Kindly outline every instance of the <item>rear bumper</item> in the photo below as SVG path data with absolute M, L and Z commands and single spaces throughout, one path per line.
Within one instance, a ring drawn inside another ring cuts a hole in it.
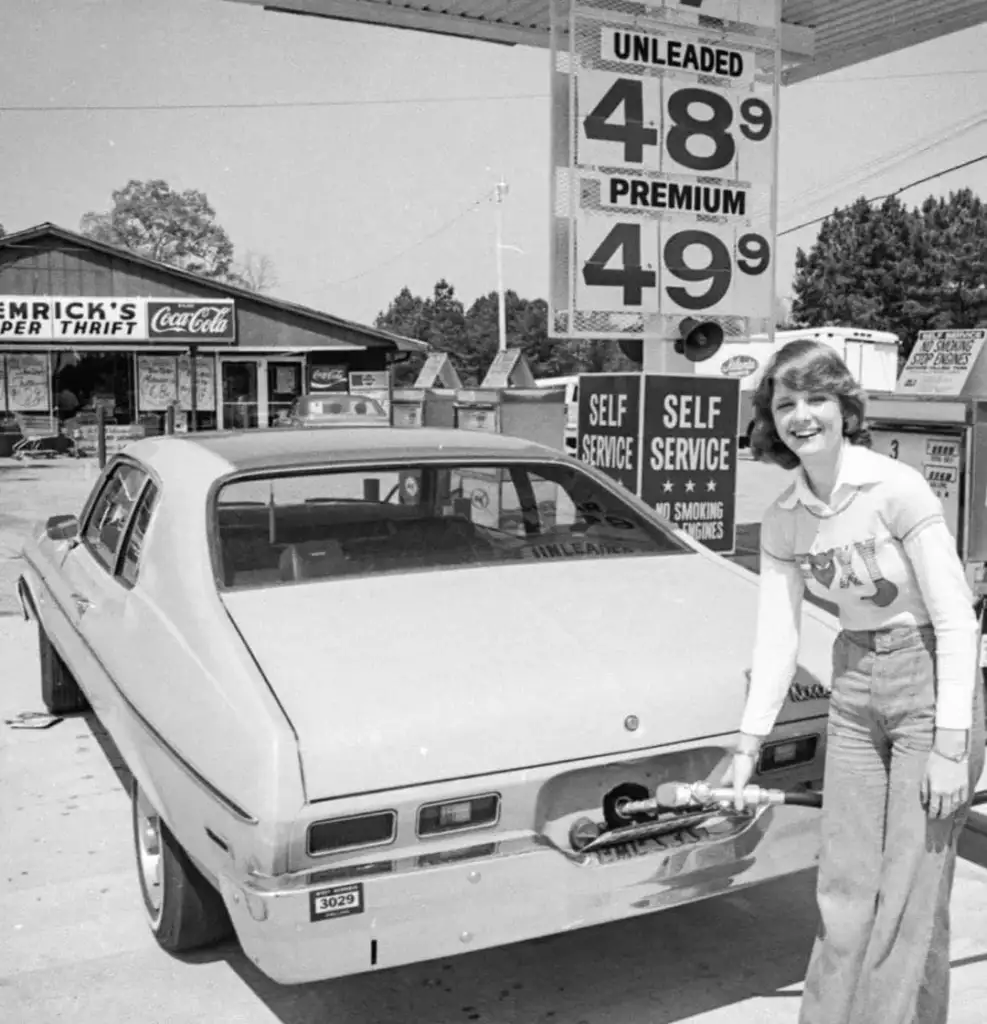
M 537 837 L 517 837 L 450 853 L 444 863 L 440 856 L 412 857 L 376 865 L 377 872 L 307 872 L 279 878 L 221 878 L 221 890 L 245 953 L 266 975 L 283 984 L 296 984 L 369 971 L 522 941 L 648 913 L 739 889 L 815 866 L 818 857 L 819 811 L 795 807 L 775 807 L 743 820 L 729 835 L 675 838 L 587 856 L 565 852 Z M 320 895 L 322 916 L 313 907 Z

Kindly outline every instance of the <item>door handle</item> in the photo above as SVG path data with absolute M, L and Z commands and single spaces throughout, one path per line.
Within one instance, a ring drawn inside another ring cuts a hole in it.
M 93 607 L 93 602 L 84 595 L 78 592 L 73 592 L 71 596 L 72 600 L 75 605 L 76 609 L 80 616 Z

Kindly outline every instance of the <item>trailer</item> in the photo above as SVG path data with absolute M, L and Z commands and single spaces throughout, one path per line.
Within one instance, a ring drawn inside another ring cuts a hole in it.
M 764 369 L 776 351 L 788 342 L 803 339 L 818 341 L 830 346 L 841 356 L 864 390 L 876 394 L 893 392 L 899 372 L 900 338 L 892 332 L 874 331 L 851 327 L 819 327 L 774 332 L 773 340 L 768 334 L 754 335 L 747 339 L 727 340 L 712 358 L 695 364 L 695 373 L 704 376 L 723 376 L 739 378 L 741 385 L 741 404 L 739 446 L 748 446 L 753 416 L 753 394 L 763 375 Z

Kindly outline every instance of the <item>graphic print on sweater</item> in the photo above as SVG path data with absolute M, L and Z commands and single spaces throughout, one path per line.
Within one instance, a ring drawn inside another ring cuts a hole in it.
M 839 589 L 874 587 L 874 594 L 859 594 L 860 600 L 870 602 L 881 608 L 889 607 L 897 598 L 899 591 L 897 586 L 883 576 L 876 555 L 877 539 L 872 537 L 846 546 L 832 548 L 821 552 L 796 554 L 796 559 L 806 582 L 814 579 L 824 590 L 830 590 L 838 578 Z M 863 580 L 853 564 L 855 553 L 866 571 L 867 581 Z

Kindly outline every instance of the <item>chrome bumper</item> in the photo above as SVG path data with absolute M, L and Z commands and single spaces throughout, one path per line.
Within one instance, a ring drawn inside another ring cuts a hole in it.
M 274 878 L 222 878 L 220 887 L 245 953 L 267 976 L 283 984 L 310 982 L 518 942 L 660 910 L 736 890 L 815 866 L 819 854 L 819 811 L 796 807 L 773 807 L 746 818 L 727 835 L 679 836 L 581 855 L 565 851 L 536 836 L 518 836 L 468 848 L 367 865 L 348 870 L 312 871 Z

